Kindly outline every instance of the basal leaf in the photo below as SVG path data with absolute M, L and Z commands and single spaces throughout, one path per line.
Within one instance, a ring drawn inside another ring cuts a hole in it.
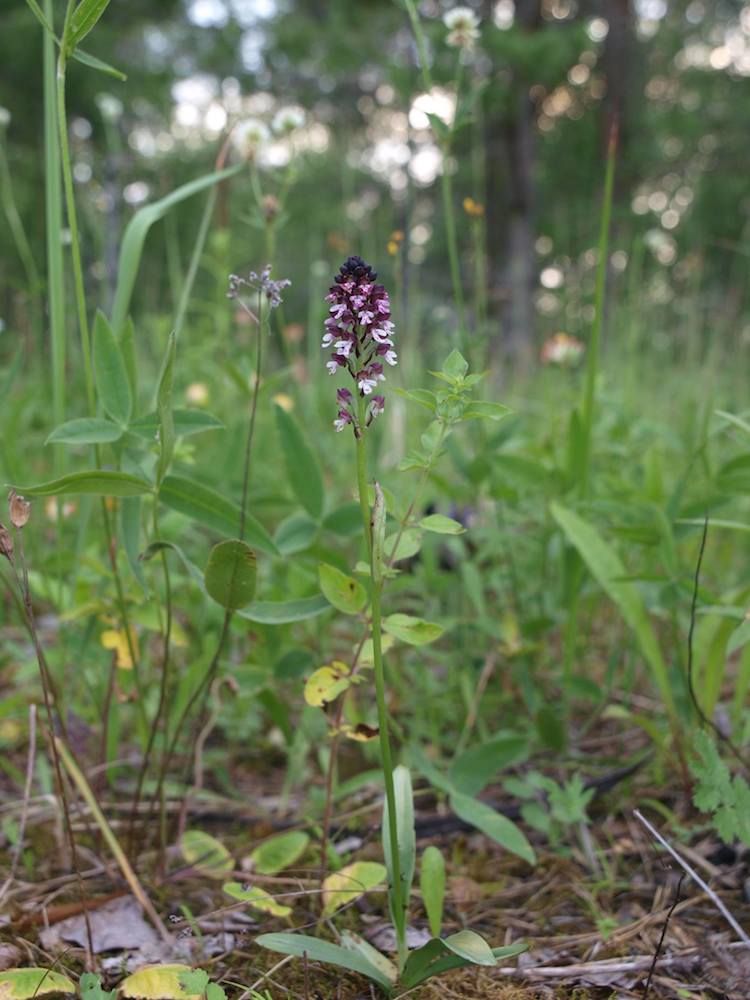
M 183 835 L 180 841 L 180 850 L 185 861 L 201 874 L 214 879 L 222 879 L 233 867 L 233 860 L 228 850 L 217 839 L 202 831 L 196 830 L 188 830 Z
M 469 796 L 453 791 L 450 796 L 450 805 L 457 816 L 473 826 L 507 850 L 525 860 L 530 864 L 535 864 L 535 854 L 524 834 L 517 825 L 487 804 Z

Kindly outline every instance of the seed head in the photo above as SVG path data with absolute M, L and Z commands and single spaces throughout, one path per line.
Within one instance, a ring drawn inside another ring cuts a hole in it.
M 8 496 L 9 513 L 11 522 L 17 529 L 22 529 L 29 520 L 31 508 L 31 504 L 13 490 L 11 490 Z

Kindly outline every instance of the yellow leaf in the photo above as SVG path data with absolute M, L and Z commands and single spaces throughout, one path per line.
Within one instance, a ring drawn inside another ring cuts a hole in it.
M 183 835 L 180 842 L 180 848 L 183 858 L 197 871 L 201 874 L 211 878 L 221 879 L 234 868 L 233 859 L 226 847 L 213 837 L 199 830 L 188 830 Z
M 188 1000 L 191 996 L 197 999 L 200 995 L 188 994 L 180 984 L 180 977 L 186 972 L 192 971 L 189 966 L 180 964 L 146 965 L 126 978 L 120 985 L 120 994 L 126 998 L 137 998 L 137 1000 Z
M 106 649 L 115 651 L 116 655 L 116 663 L 118 668 L 126 670 L 132 670 L 133 666 L 133 661 L 131 655 L 126 632 L 122 629 L 108 629 L 101 633 L 100 639 L 101 645 Z M 130 634 L 133 647 L 136 650 L 136 636 L 134 631 L 131 627 Z
M 376 738 L 379 734 L 379 728 L 370 726 L 365 723 L 359 723 L 353 726 L 347 722 L 341 725 L 341 733 L 353 741 L 362 742 L 366 742 Z
M 307 704 L 316 707 L 323 707 L 334 700 L 351 685 L 348 665 L 340 661 L 333 661 L 330 665 L 324 666 L 316 670 L 306 682 L 304 692 L 304 697 Z
M 233 898 L 243 902 L 255 909 L 273 916 L 282 917 L 289 916 L 292 911 L 291 907 L 281 904 L 271 895 L 261 888 L 256 886 L 244 887 L 238 882 L 228 882 L 223 885 L 223 891 Z
M 384 881 L 387 875 L 385 867 L 381 863 L 361 861 L 353 863 L 330 875 L 324 880 L 322 896 L 324 905 L 323 916 L 329 915 L 344 905 L 356 899 L 368 891 L 373 889 Z
M 34 997 L 54 993 L 74 994 L 76 990 L 74 983 L 66 976 L 60 973 L 44 968 L 13 968 L 0 973 L 0 999 L 5 1000 L 30 1000 Z
M 367 639 L 362 647 L 358 662 L 360 666 L 372 666 L 374 662 L 372 639 Z M 381 638 L 381 645 L 382 653 L 385 654 L 394 644 L 396 640 L 392 635 L 384 634 Z

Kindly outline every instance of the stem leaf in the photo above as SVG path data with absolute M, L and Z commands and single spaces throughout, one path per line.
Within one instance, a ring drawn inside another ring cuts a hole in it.
M 32 486 L 18 486 L 14 487 L 19 494 L 33 496 L 50 496 L 72 494 L 89 494 L 116 497 L 132 497 L 151 492 L 152 486 L 146 481 L 135 476 L 120 472 L 103 470 L 91 470 L 66 475 L 48 482 Z
M 104 314 L 100 310 L 96 316 L 93 335 L 93 358 L 97 390 L 100 402 L 107 413 L 115 422 L 125 426 L 129 421 L 132 411 L 132 393 L 125 363 L 115 336 Z

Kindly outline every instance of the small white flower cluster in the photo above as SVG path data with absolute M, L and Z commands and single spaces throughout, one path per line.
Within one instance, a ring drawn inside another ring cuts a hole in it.
M 466 51 L 471 51 L 480 36 L 479 27 L 479 20 L 476 14 L 470 7 L 459 6 L 451 9 L 443 16 L 443 21 L 448 31 L 446 41 L 449 46 Z
M 11 113 L 7 108 L 0 106 L 0 128 L 5 128 L 9 126 L 11 119 Z
M 232 141 L 239 154 L 245 159 L 252 160 L 256 158 L 261 149 L 269 143 L 274 135 L 280 138 L 287 137 L 304 126 L 306 119 L 305 111 L 301 107 L 294 105 L 280 107 L 274 115 L 270 126 L 260 118 L 247 118 L 237 124 L 232 133 Z

